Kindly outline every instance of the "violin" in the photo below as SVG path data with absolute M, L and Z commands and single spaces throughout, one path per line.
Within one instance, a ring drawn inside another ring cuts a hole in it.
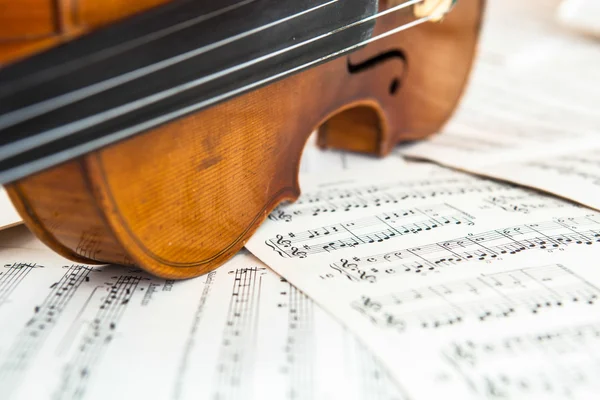
M 453 113 L 465 86 L 475 54 L 484 5 L 484 0 L 89 0 L 68 1 L 0 0 L 0 180 L 29 229 L 58 254 L 80 263 L 137 266 L 157 276 L 172 279 L 195 277 L 214 269 L 237 253 L 274 208 L 283 201 L 294 201 L 301 194 L 298 185 L 299 162 L 308 137 L 317 130 L 319 146 L 384 156 L 399 142 L 420 139 L 438 131 Z

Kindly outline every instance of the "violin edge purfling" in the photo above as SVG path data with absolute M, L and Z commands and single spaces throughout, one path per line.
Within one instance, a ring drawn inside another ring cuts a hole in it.
M 423 24 L 370 44 L 360 50 L 241 95 L 224 102 L 9 184 L 7 190 L 15 205 L 32 231 L 53 249 L 68 258 L 84 263 L 102 263 L 135 264 L 156 275 L 173 279 L 189 278 L 212 270 L 235 254 L 275 206 L 284 200 L 294 200 L 299 194 L 297 177 L 300 158 L 308 136 L 318 127 L 320 146 L 385 155 L 400 141 L 419 139 L 438 131 L 454 110 L 465 86 L 474 56 L 484 4 L 483 0 L 461 0 L 442 22 Z M 378 18 L 373 35 L 378 35 L 415 20 L 410 8 Z M 381 0 L 379 10 L 390 8 L 391 2 Z

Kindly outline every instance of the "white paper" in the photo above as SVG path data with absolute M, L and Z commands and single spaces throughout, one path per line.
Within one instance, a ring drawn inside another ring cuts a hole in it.
M 412 172 L 417 170 L 421 173 L 427 173 L 437 171 L 441 169 L 428 163 L 404 159 L 401 155 L 393 153 L 383 158 L 369 154 L 365 154 L 343 151 L 332 149 L 323 149 L 318 147 L 316 142 L 317 136 L 316 131 L 308 140 L 303 152 L 300 165 L 299 181 L 301 189 L 304 187 L 303 179 L 305 174 L 319 173 L 324 174 L 342 170 L 363 170 L 368 169 L 397 171 L 401 174 L 404 167 L 410 166 Z
M 555 349 L 552 343 L 535 346 L 536 335 L 554 335 L 558 332 L 574 332 L 599 323 L 596 297 L 600 294 L 600 272 L 592 261 L 600 256 L 600 213 L 531 191 L 450 171 L 420 176 L 407 169 L 406 178 L 374 176 L 357 172 L 341 172 L 333 177 L 304 177 L 308 187 L 297 203 L 279 207 L 246 245 L 253 253 L 338 318 L 364 341 L 386 365 L 412 398 L 497 398 L 501 392 L 507 398 L 586 398 L 597 389 L 597 370 L 592 368 L 598 349 L 595 339 L 574 343 L 579 339 L 565 339 L 572 347 Z M 522 341 L 522 354 L 515 350 L 497 355 L 471 355 L 455 346 L 474 346 L 485 354 L 488 342 L 497 347 L 518 339 Z M 560 371 L 571 368 L 576 373 L 566 375 Z
M 600 210 L 600 188 L 597 183 L 600 160 L 600 67 L 600 46 L 596 43 L 556 27 L 553 16 L 558 2 L 519 2 L 508 0 L 504 2 L 491 2 L 482 42 L 482 55 L 478 58 L 473 76 L 465 96 L 455 116 L 439 135 L 399 150 L 404 155 L 432 161 L 471 172 L 536 188 Z M 507 40 L 511 35 L 515 35 L 514 40 Z
M 3 187 L 0 187 L 0 230 L 12 227 L 21 224 L 22 220 L 20 216 L 14 207 L 8 196 L 8 195 Z
M 563 0 L 557 14 L 557 19 L 563 24 L 577 31 L 587 35 L 593 35 L 598 38 L 600 38 L 600 3 L 594 0 Z
M 175 282 L 151 277 L 135 269 L 114 266 L 98 267 L 76 265 L 48 251 L 18 248 L 0 249 L 0 321 L 0 391 L 2 399 L 120 399 L 135 398 L 180 399 L 308 399 L 312 398 L 397 400 L 405 398 L 375 358 L 342 326 L 305 296 L 251 255 L 242 252 L 221 268 L 202 277 L 182 282 Z

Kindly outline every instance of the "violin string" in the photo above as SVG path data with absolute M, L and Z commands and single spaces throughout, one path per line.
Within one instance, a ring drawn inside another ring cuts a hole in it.
M 51 142 L 74 134 L 82 130 L 133 111 L 145 106 L 167 98 L 205 83 L 219 78 L 296 48 L 302 46 L 360 24 L 422 2 L 424 0 L 411 0 L 406 2 L 331 32 L 326 33 L 266 55 L 195 80 L 132 102 L 49 130 L 14 142 L 0 149 L 0 160 L 8 158 Z M 430 20 L 430 17 L 423 17 L 320 58 L 233 90 L 214 97 L 138 124 L 93 140 L 79 147 L 91 150 L 105 145 L 159 125 L 179 117 L 279 79 L 342 54 L 382 39 Z
M 97 62 L 107 58 L 112 57 L 140 46 L 198 24 L 209 20 L 257 1 L 258 0 L 243 0 L 239 2 L 211 12 L 207 14 L 200 15 L 188 20 L 172 25 L 168 27 L 119 44 L 99 51 L 78 59 L 70 60 L 64 63 L 56 64 L 48 68 L 36 71 L 34 75 L 27 76 L 25 82 L 19 80 L 9 83 L 8 87 L 15 86 L 22 83 L 29 84 L 33 82 L 47 81 L 67 74 L 76 70 L 84 67 L 91 62 Z M 333 0 L 328 3 L 334 3 L 341 0 Z M 3 91 L 8 90 L 4 86 Z
M 283 23 L 336 3 L 341 0 L 332 0 L 322 4 L 273 22 L 214 43 L 138 69 L 88 86 L 8 113 L 0 117 L 0 130 L 72 103 L 94 95 L 131 81 L 145 76 L 194 57 L 232 43 Z M 418 3 L 424 0 L 411 0 L 364 19 L 343 27 L 338 30 L 331 32 L 331 34 L 353 27 Z M 161 34 L 160 37 L 167 35 Z
M 14 111 L 0 117 L 0 129 L 6 128 L 56 109 L 105 91 L 120 85 L 142 77 L 179 63 L 268 29 L 336 3 L 341 0 L 330 0 L 330 1 L 259 27 L 184 53 L 102 81 Z M 183 27 L 178 24 L 176 29 L 162 30 L 133 41 L 127 42 L 127 46 L 119 45 L 117 50 L 110 48 L 110 57 L 153 40 L 158 39 L 185 28 L 232 10 L 232 7 L 228 7 L 207 15 L 203 19 L 195 18 L 191 21 L 187 21 Z M 60 67 L 61 71 L 71 71 L 86 66 L 79 63 L 75 69 L 73 65 Z M 106 58 L 105 52 L 99 52 L 103 54 L 94 54 L 93 58 L 100 60 Z M 257 0 L 248 0 L 236 4 L 236 8 L 251 3 Z M 56 74 L 52 75 L 47 71 L 42 71 L 46 77 L 57 78 Z M 32 78 L 28 78 L 27 83 L 31 83 Z M 40 79 L 37 75 L 34 80 L 39 81 Z M 59 67 L 54 67 L 50 70 L 55 70 Z M 153 36 L 151 40 L 148 36 Z
M 145 131 L 172 120 L 242 93 L 286 76 L 295 72 L 311 66 L 319 62 L 362 46 L 385 38 L 389 36 L 429 21 L 431 17 L 427 16 L 416 20 L 339 51 L 331 54 L 324 58 L 307 63 L 292 69 L 220 95 L 213 98 L 147 121 L 84 143 L 71 148 L 53 153 L 43 158 L 37 159 L 16 167 L 11 171 L 0 171 L 0 180 L 9 179 L 14 180 L 40 170 L 69 160 L 75 157 L 86 154 L 97 149 L 129 137 L 140 132 Z
M 4 129 L 68 105 L 145 76 L 189 59 L 232 43 L 283 23 L 336 3 L 341 0 L 332 0 L 327 2 L 287 17 L 214 43 L 138 69 L 58 96 L 38 103 L 27 106 L 4 115 L 0 116 L 0 129 Z M 418 3 L 424 0 L 410 0 L 382 12 L 355 22 L 323 36 L 327 36 L 372 20 Z M 0 149 L 0 158 L 4 155 Z M 238 4 L 249 4 L 247 1 Z M 158 37 L 167 36 L 162 33 Z M 223 8 L 219 13 L 225 12 Z M 187 22 L 186 26 L 191 25 Z

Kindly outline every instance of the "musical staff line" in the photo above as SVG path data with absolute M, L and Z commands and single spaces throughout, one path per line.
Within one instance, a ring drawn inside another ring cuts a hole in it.
M 339 213 L 348 212 L 355 209 L 374 208 L 389 205 L 398 204 L 406 200 L 422 199 L 423 200 L 432 199 L 442 196 L 457 196 L 476 193 L 496 193 L 516 190 L 513 186 L 497 183 L 490 181 L 483 180 L 479 181 L 472 181 L 464 185 L 418 189 L 386 190 L 374 190 L 364 193 L 359 190 L 353 189 L 348 192 L 337 195 L 331 199 L 323 200 L 319 198 L 311 201 L 309 195 L 303 195 L 300 200 L 293 204 L 280 205 L 268 216 L 271 221 L 291 222 L 294 218 L 305 217 L 315 217 L 325 213 Z
M 286 356 L 283 367 L 283 371 L 288 375 L 289 387 L 287 398 L 291 400 L 311 399 L 314 398 L 313 376 L 314 358 L 314 322 L 313 307 L 314 303 L 306 296 L 286 281 L 282 280 L 285 288 L 281 295 L 287 297 L 288 317 L 288 324 L 287 337 L 285 351 Z
M 213 397 L 218 400 L 243 398 L 244 392 L 250 389 L 252 384 L 252 375 L 251 371 L 254 358 L 255 339 L 256 339 L 260 293 L 264 268 L 253 267 L 233 270 L 234 279 L 227 320 L 223 334 L 221 349 L 217 363 L 217 377 L 219 383 Z
M 499 186 L 505 186 L 504 184 L 498 183 L 491 180 L 482 179 L 478 179 L 468 175 L 460 175 L 455 172 L 451 172 L 440 178 L 429 177 L 429 178 L 412 181 L 401 181 L 348 188 L 332 188 L 325 190 L 321 190 L 304 192 L 301 197 L 293 205 L 311 204 L 338 200 L 371 195 L 378 193 L 391 191 L 397 189 L 408 189 L 444 186 L 448 187 L 452 185 L 476 185 L 484 182 L 483 187 L 493 183 Z
M 5 265 L 6 270 L 0 270 L 0 307 L 5 303 L 16 288 L 34 268 L 44 268 L 34 263 L 30 264 L 26 263 L 14 263 Z
M 332 252 L 340 249 L 381 242 L 405 235 L 417 234 L 450 225 L 474 225 L 474 219 L 463 211 L 444 203 L 423 208 L 414 208 L 398 210 L 327 226 L 291 233 L 284 235 L 280 234 L 266 241 L 266 245 L 283 257 L 293 257 L 304 258 L 310 255 L 326 252 Z
M 76 345 L 75 354 L 67 364 L 63 372 L 62 382 L 55 396 L 56 399 L 82 399 L 95 367 L 101 359 L 102 355 L 114 337 L 119 323 L 136 289 L 142 278 L 138 276 L 117 276 L 115 282 L 107 287 L 108 291 L 100 305 L 94 317 L 88 324 L 81 338 Z
M 482 322 L 491 320 L 504 319 L 526 314 L 533 315 L 541 314 L 549 310 L 573 307 L 596 307 L 600 296 L 600 289 L 578 276 L 562 265 L 556 264 L 481 275 L 472 279 L 451 282 L 399 292 L 377 297 L 364 296 L 359 300 L 353 302 L 352 307 L 376 325 L 404 332 L 409 329 L 438 329 L 461 324 L 468 320 Z
M 425 274 L 436 271 L 448 266 L 471 261 L 491 261 L 530 250 L 541 250 L 550 251 L 574 245 L 591 245 L 600 242 L 600 222 L 596 213 L 584 217 L 557 219 L 534 224 L 527 224 L 475 234 L 413 248 L 406 248 L 395 251 L 369 256 L 344 259 L 330 265 L 330 269 L 336 272 L 321 277 L 325 279 L 341 276 L 355 282 L 365 281 L 372 282 L 401 273 L 412 273 Z
M 177 376 L 173 389 L 173 400 L 181 399 L 186 380 L 191 378 L 188 377 L 190 360 L 192 352 L 197 345 L 196 334 L 197 333 L 206 307 L 206 303 L 212 290 L 217 273 L 216 271 L 212 271 L 206 275 L 204 286 L 197 306 L 195 311 L 193 320 L 187 340 L 182 352 L 182 355 L 176 376 Z
M 89 279 L 88 275 L 93 270 L 88 267 L 73 264 L 67 271 L 60 280 L 51 286 L 51 290 L 41 305 L 37 306 L 32 317 L 21 330 L 7 352 L 0 367 L 0 392 L 7 397 L 20 384 L 23 373 L 25 372 L 64 310 L 81 284 Z
M 374 354 L 361 344 L 351 333 L 347 332 L 348 340 L 353 344 L 354 356 L 357 361 L 355 364 L 359 369 L 358 376 L 362 377 L 359 388 L 360 392 L 359 399 L 396 400 L 408 400 L 409 398 L 403 387 L 399 386 L 384 368 L 377 359 Z
M 349 383 L 343 389 L 345 399 L 363 398 L 353 395 L 363 389 L 378 387 L 373 398 L 383 400 L 399 400 L 395 385 L 384 376 L 382 367 L 375 358 L 368 360 L 369 353 L 356 338 L 317 306 L 310 298 L 268 269 L 258 268 L 256 273 L 249 270 L 245 279 L 239 262 L 237 267 L 223 268 L 211 273 L 201 291 L 199 307 L 206 307 L 205 313 L 227 317 L 221 326 L 215 326 L 212 319 L 206 321 L 204 315 L 199 325 L 194 320 L 192 327 L 196 347 L 183 346 L 184 360 L 179 364 L 184 376 L 177 374 L 174 398 L 186 398 L 208 397 L 216 399 L 239 398 L 278 398 L 292 400 L 328 398 L 329 391 L 340 383 Z M 331 368 L 338 371 L 335 377 L 323 373 Z M 250 269 L 256 264 L 253 258 L 243 265 Z M 207 368 L 216 372 L 213 376 L 204 373 Z M 235 304 L 242 313 L 236 318 Z M 361 350 L 365 360 L 354 354 Z M 253 307 L 241 307 L 254 301 Z M 255 300 L 250 301 L 234 302 L 251 298 Z M 194 383 L 180 384 L 191 379 Z M 208 358 L 203 364 L 199 358 Z M 198 377 L 199 367 L 203 377 Z M 241 378 L 236 372 L 242 371 Z M 206 349 L 207 343 L 212 349 Z
M 529 190 L 524 190 L 525 194 L 507 195 L 497 195 L 488 197 L 482 200 L 494 207 L 498 208 L 506 212 L 526 214 L 529 214 L 537 210 L 549 209 L 574 208 L 581 208 L 581 206 L 558 199 L 551 198 Z
M 467 384 L 476 394 L 489 398 L 542 398 L 546 399 L 589 398 L 600 389 L 597 377 L 600 372 L 600 323 L 594 322 L 588 324 L 538 332 L 521 336 L 511 336 L 500 339 L 484 341 L 471 339 L 462 341 L 453 341 L 442 349 L 442 359 L 460 374 Z

